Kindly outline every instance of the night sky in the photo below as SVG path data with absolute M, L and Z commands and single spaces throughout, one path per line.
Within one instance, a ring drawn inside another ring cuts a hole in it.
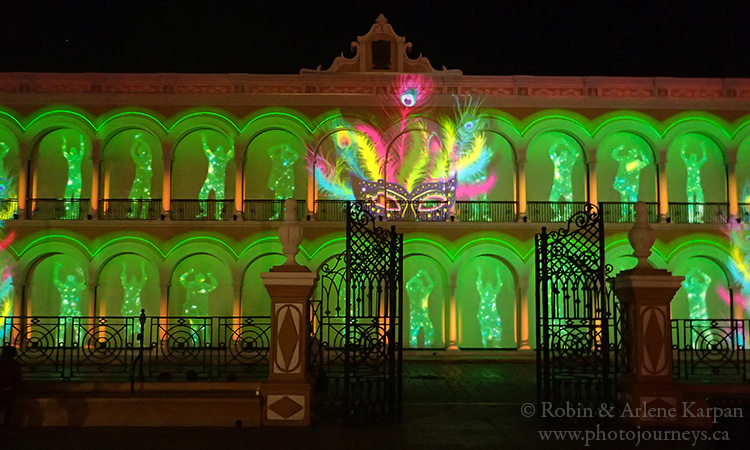
M 481 1 L 406 1 L 394 2 L 321 0 L 303 5 L 282 0 L 261 2 L 215 1 L 194 2 L 167 0 L 135 1 L 12 1 L 0 2 L 0 71 L 80 72 L 277 73 L 298 73 L 301 68 L 329 67 L 335 56 L 343 51 L 349 57 L 350 42 L 367 32 L 379 13 L 383 12 L 396 31 L 414 44 L 412 58 L 421 52 L 437 67 L 458 68 L 468 75 L 592 75 L 714 77 L 750 77 L 750 7 L 723 1 L 689 2 L 620 2 L 609 0 L 597 2 Z

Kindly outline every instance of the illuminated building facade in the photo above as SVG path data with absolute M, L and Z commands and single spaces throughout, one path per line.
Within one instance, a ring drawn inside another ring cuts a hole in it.
M 13 299 L 2 304 L 13 315 L 59 315 L 74 306 L 79 315 L 119 315 L 143 307 L 149 315 L 195 316 L 268 315 L 269 299 L 258 274 L 285 261 L 277 235 L 283 197 L 298 198 L 306 232 L 300 257 L 313 271 L 344 250 L 341 202 L 352 198 L 370 200 L 375 213 L 405 233 L 405 280 L 430 280 L 413 288 L 413 302 L 405 301 L 404 318 L 420 317 L 410 343 L 438 348 L 529 348 L 534 346 L 534 236 L 542 226 L 557 227 L 584 202 L 599 203 L 606 222 L 607 261 L 618 271 L 636 264 L 625 236 L 633 219 L 633 200 L 646 201 L 657 237 L 652 264 L 684 276 L 697 267 L 711 284 L 702 292 L 708 317 L 749 317 L 737 273 L 747 273 L 745 250 L 732 249 L 726 224 L 750 221 L 750 80 L 577 77 L 467 76 L 456 70 L 435 70 L 426 58 L 406 56 L 410 46 L 381 16 L 367 35 L 359 37 L 353 58 L 337 57 L 329 69 L 304 70 L 295 75 L 66 74 L 0 73 L 0 140 L 4 178 L 2 218 L 14 238 L 6 251 L 12 268 Z M 672 304 L 674 318 L 691 318 L 690 293 L 683 287 Z M 733 293 L 732 312 L 722 292 Z M 420 312 L 410 315 L 410 304 L 419 304 Z

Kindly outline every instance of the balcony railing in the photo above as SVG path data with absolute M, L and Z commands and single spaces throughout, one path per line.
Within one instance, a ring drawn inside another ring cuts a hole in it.
M 635 203 L 619 202 L 599 202 L 600 211 L 603 215 L 604 222 L 611 223 L 631 223 L 635 222 Z M 650 223 L 654 223 L 658 222 L 658 207 L 656 202 L 647 202 L 647 210 L 648 220 Z
M 247 221 L 277 221 L 284 220 L 284 200 L 245 200 L 243 215 L 243 219 Z M 303 221 L 308 220 L 307 204 L 306 200 L 297 200 L 297 221 Z
M 347 206 L 348 202 L 343 200 L 315 200 L 315 217 L 317 221 L 346 221 L 347 215 Z
M 89 208 L 89 199 L 30 199 L 28 205 L 28 218 L 35 220 L 82 220 L 87 219 Z
M 572 215 L 579 211 L 583 211 L 587 202 L 527 202 L 527 216 L 530 221 L 535 222 L 567 222 Z
M 0 342 L 16 347 L 25 379 L 69 379 L 123 381 L 141 377 L 160 380 L 229 379 L 258 379 L 266 377 L 270 342 L 270 316 L 242 317 L 144 317 L 142 326 L 138 317 L 0 317 Z M 143 342 L 138 340 L 139 332 L 143 337 Z
M 228 221 L 233 220 L 235 211 L 234 200 L 200 200 L 192 199 L 188 200 L 182 199 L 179 199 L 170 201 L 170 217 L 172 220 L 199 221 L 206 221 L 223 220 Z
M 748 371 L 748 365 L 746 343 L 750 338 L 750 320 L 672 319 L 672 333 L 674 369 L 675 378 L 683 380 L 707 380 L 747 381 Z
M 669 216 L 672 223 L 722 224 L 728 222 L 728 203 L 677 203 L 669 202 Z
M 459 222 L 512 222 L 517 221 L 516 202 L 512 201 L 456 201 L 456 216 Z
M 99 208 L 99 218 L 105 220 L 156 220 L 161 218 L 162 203 L 161 199 L 141 200 L 117 199 L 105 199 L 100 201 Z

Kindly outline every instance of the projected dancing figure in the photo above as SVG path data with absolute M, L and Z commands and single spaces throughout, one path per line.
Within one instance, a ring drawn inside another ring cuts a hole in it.
M 87 289 L 86 285 L 84 272 L 81 268 L 77 268 L 77 276 L 72 274 L 68 275 L 63 279 L 60 278 L 60 270 L 62 263 L 55 263 L 53 275 L 53 282 L 59 293 L 60 297 L 60 316 L 65 318 L 65 326 L 66 330 L 70 328 L 71 324 L 71 317 L 81 317 L 80 305 L 81 297 Z M 74 330 L 73 335 L 75 342 L 78 342 L 78 330 Z
M 636 203 L 638 198 L 640 171 L 651 163 L 647 152 L 633 147 L 624 152 L 626 146 L 622 145 L 617 147 L 613 150 L 612 157 L 620 164 L 614 181 L 613 188 L 620 193 L 622 203 Z M 623 204 L 621 208 L 621 222 L 627 222 L 629 213 L 632 207 L 631 205 Z
M 223 146 L 217 146 L 216 150 L 212 150 L 209 146 L 205 135 L 202 134 L 203 150 L 208 160 L 208 168 L 206 178 L 199 194 L 201 213 L 196 217 L 201 218 L 208 216 L 207 201 L 210 191 L 214 191 L 216 203 L 215 216 L 215 220 L 221 220 L 224 207 L 223 203 L 225 190 L 226 166 L 233 156 L 235 151 L 231 147 L 226 151 Z
M 68 178 L 64 195 L 65 203 L 65 219 L 78 219 L 80 212 L 80 206 L 79 202 L 82 186 L 82 163 L 85 153 L 85 144 L 82 134 L 79 138 L 79 148 L 72 147 L 68 149 L 66 136 L 62 140 L 62 152 L 68 164 Z
M 136 168 L 133 183 L 128 197 L 131 201 L 131 210 L 127 217 L 144 219 L 148 218 L 149 201 L 151 197 L 152 161 L 152 153 L 150 147 L 145 141 L 141 139 L 141 135 L 137 134 L 134 139 L 130 152 L 132 158 Z
M 205 275 L 202 273 L 195 273 L 195 269 L 191 269 L 182 275 L 179 280 L 181 284 L 187 291 L 183 309 L 183 317 L 199 317 L 208 315 L 208 294 L 217 288 L 218 283 L 215 277 L 209 271 Z
M 707 158 L 705 147 L 701 146 L 701 156 L 700 160 L 695 152 L 687 156 L 685 146 L 681 150 L 681 156 L 686 166 L 687 174 L 686 187 L 688 206 L 689 223 L 703 223 L 703 211 L 704 195 L 701 183 L 700 170 L 701 166 L 706 162 Z
M 490 281 L 482 282 L 482 270 L 478 267 L 478 275 L 476 285 L 480 298 L 479 310 L 477 315 L 480 325 L 483 347 L 486 348 L 499 348 L 502 335 L 502 329 L 501 320 L 498 312 L 496 299 L 500 292 L 502 287 L 502 282 L 500 274 L 500 268 L 496 267 L 496 274 L 497 283 L 493 285 Z
M 434 287 L 434 282 L 424 270 L 419 270 L 416 275 L 409 280 L 406 284 L 406 290 L 410 300 L 410 346 L 413 348 L 418 348 L 418 335 L 421 329 L 424 333 L 424 348 L 432 347 L 433 341 L 434 329 L 429 314 L 429 297 Z

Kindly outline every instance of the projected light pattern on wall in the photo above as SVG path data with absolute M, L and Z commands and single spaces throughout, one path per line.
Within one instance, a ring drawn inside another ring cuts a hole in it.
M 410 300 L 410 346 L 413 348 L 419 348 L 419 334 L 421 330 L 424 336 L 423 347 L 428 348 L 433 345 L 434 328 L 431 320 L 429 316 L 429 297 L 435 286 L 433 281 L 425 270 L 419 270 L 416 275 L 407 282 L 405 288 Z
M 201 212 L 196 216 L 199 218 L 208 217 L 208 211 L 207 200 L 211 192 L 214 192 L 215 200 L 224 200 L 225 192 L 226 169 L 227 165 L 234 155 L 234 150 L 231 146 L 226 150 L 223 145 L 218 145 L 215 150 L 211 149 L 204 134 L 202 140 L 203 151 L 208 161 L 208 168 L 205 180 L 199 194 L 199 199 L 204 200 L 200 205 Z M 215 219 L 221 220 L 224 204 L 220 201 L 216 203 L 216 212 Z

